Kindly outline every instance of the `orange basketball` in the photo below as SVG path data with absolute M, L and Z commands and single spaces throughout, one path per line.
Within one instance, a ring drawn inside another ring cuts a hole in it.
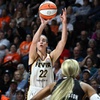
M 57 7 L 53 2 L 49 1 L 46 1 L 42 3 L 39 7 L 39 13 L 42 18 L 46 20 L 49 19 L 51 19 L 55 17 L 57 13 Z

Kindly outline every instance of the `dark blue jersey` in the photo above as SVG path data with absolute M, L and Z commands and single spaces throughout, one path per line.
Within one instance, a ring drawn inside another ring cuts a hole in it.
M 83 96 L 84 98 L 85 93 L 81 87 L 80 85 L 80 81 L 76 80 L 74 80 L 74 86 L 71 94 L 68 96 L 68 100 L 82 100 Z M 53 92 L 57 87 L 64 79 L 60 79 L 55 86 L 52 91 Z M 65 97 L 61 100 L 66 100 Z M 55 100 L 56 100 L 56 99 L 55 98 Z

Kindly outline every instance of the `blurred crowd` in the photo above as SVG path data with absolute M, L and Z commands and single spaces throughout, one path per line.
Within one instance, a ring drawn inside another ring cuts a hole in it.
M 48 54 L 49 53 L 53 50 L 60 39 L 61 38 L 62 26 L 60 18 L 60 14 L 62 14 L 62 9 L 66 7 L 67 11 L 67 17 L 66 15 L 67 21 L 68 39 L 65 48 L 62 53 L 60 57 L 55 63 L 53 67 L 54 74 L 55 78 L 55 81 L 59 80 L 62 76 L 60 66 L 61 68 L 61 63 L 66 59 L 71 59 L 71 58 L 75 59 L 79 62 L 80 68 L 81 69 L 80 74 L 77 78 L 77 79 L 87 83 L 91 85 L 97 92 L 99 95 L 100 91 L 100 0 L 50 0 L 53 2 L 57 5 L 57 16 L 51 20 L 50 21 L 43 31 L 43 34 L 47 36 L 49 45 L 47 49 Z M 26 100 L 29 83 L 30 69 L 28 65 L 28 55 L 32 39 L 40 24 L 41 23 L 39 18 L 38 11 L 39 5 L 43 2 L 49 0 L 0 0 L 0 79 L 0 98 L 7 97 L 7 100 Z

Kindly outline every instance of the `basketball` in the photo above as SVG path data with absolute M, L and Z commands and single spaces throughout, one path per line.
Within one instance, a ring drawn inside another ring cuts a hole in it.
M 57 13 L 57 7 L 53 2 L 49 1 L 46 1 L 42 3 L 39 7 L 39 14 L 43 19 L 48 20 L 49 18 L 49 20 L 55 17 Z

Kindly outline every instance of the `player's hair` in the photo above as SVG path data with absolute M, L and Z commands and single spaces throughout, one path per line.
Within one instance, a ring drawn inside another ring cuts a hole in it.
M 66 60 L 62 63 L 61 68 L 63 76 L 68 77 L 66 79 L 62 81 L 62 82 L 53 92 L 51 98 L 51 100 L 54 100 L 56 97 L 56 100 L 61 100 L 65 98 L 66 98 L 66 100 L 68 99 L 68 97 L 72 92 L 72 91 L 74 84 L 74 78 L 79 74 L 80 70 L 80 69 L 79 65 L 77 61 L 73 59 L 68 59 Z
M 48 42 L 48 37 L 47 39 L 46 35 L 42 34 L 41 36 L 44 36 L 46 39 L 47 44 Z

